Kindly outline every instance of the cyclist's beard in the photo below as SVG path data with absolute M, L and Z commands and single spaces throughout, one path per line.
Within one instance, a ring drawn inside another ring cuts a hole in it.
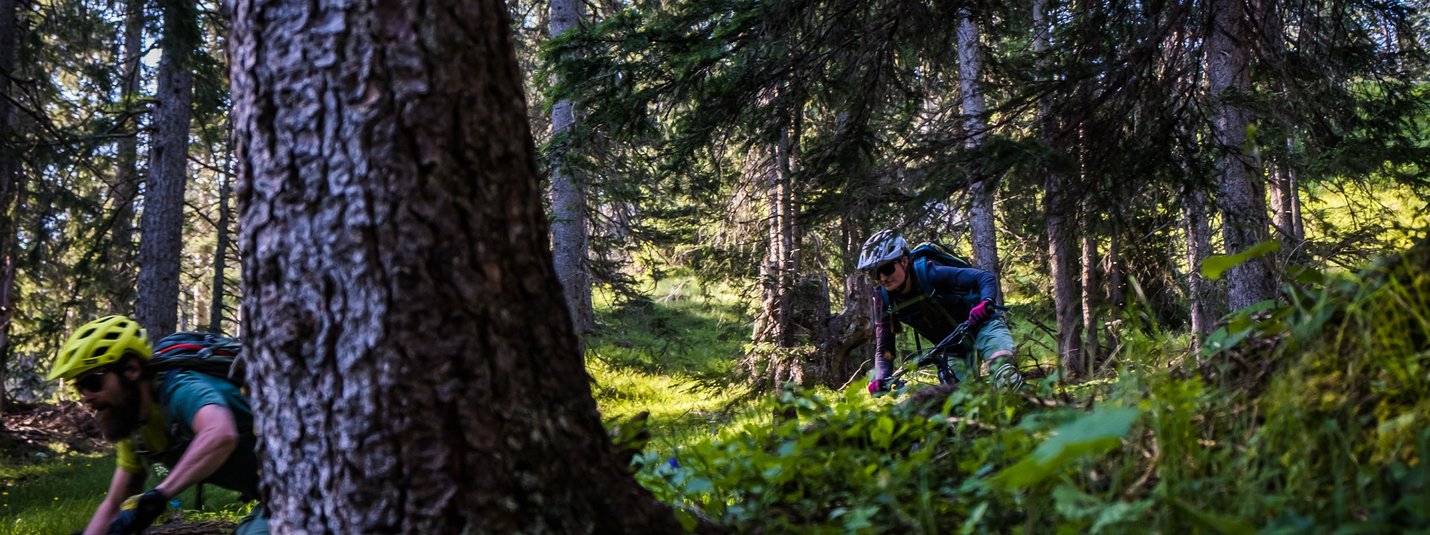
M 110 406 L 98 411 L 96 416 L 102 436 L 108 441 L 112 443 L 128 437 L 140 426 L 140 405 L 139 380 L 130 380 L 121 376 L 119 379 L 124 399 L 119 404 Z

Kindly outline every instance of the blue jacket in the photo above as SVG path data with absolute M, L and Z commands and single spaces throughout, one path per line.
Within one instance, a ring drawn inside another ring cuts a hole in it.
M 998 300 L 997 278 L 993 273 L 973 268 L 962 268 L 938 265 L 931 262 L 916 262 L 906 272 L 910 278 L 909 292 L 905 294 L 888 293 L 886 303 L 884 291 L 876 289 L 874 297 L 875 313 L 875 364 L 876 378 L 887 378 L 892 372 L 892 362 L 882 356 L 895 351 L 894 327 L 896 322 L 909 326 L 926 339 L 936 343 L 946 337 L 960 323 L 967 320 L 970 309 L 982 300 Z

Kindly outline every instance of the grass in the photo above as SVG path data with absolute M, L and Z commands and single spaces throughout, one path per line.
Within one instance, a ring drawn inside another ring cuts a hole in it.
M 0 463 L 0 499 L 0 534 L 43 534 L 66 533 L 82 529 L 106 494 L 114 468 L 113 454 L 108 453 L 81 455 L 52 455 L 41 453 L 26 459 L 7 459 Z M 248 504 L 239 502 L 237 493 L 206 485 L 204 510 L 191 509 L 195 503 L 195 492 L 192 488 L 177 497 L 184 506 L 184 518 L 237 523 L 248 511 Z
M 641 412 L 648 412 L 653 441 L 658 448 L 667 449 L 695 437 L 708 435 L 731 417 L 731 408 L 744 392 L 727 386 L 748 334 L 749 322 L 742 299 L 729 286 L 700 283 L 690 276 L 662 280 L 650 289 L 650 298 L 617 302 L 611 294 L 597 293 L 595 306 L 601 327 L 597 334 L 587 339 L 586 363 L 593 380 L 593 395 L 607 424 L 618 423 Z

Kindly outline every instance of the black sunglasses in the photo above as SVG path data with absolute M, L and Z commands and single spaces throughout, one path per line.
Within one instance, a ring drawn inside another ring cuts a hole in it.
M 880 276 L 888 276 L 894 273 L 898 260 L 893 260 L 880 265 L 867 271 L 870 278 L 876 279 Z
M 104 387 L 104 376 L 108 373 L 108 370 L 102 370 L 73 380 L 73 385 L 81 394 L 89 392 L 97 392 Z

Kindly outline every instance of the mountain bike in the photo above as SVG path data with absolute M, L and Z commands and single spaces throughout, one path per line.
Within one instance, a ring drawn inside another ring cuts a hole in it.
M 973 361 L 972 340 L 969 321 L 965 321 L 956 326 L 951 333 L 938 343 L 927 349 L 920 349 L 906 354 L 899 369 L 888 378 L 890 391 L 905 387 L 909 381 L 947 385 L 957 384 L 968 377 L 959 377 L 957 366 L 962 370 L 964 375 L 976 374 L 977 368 Z

